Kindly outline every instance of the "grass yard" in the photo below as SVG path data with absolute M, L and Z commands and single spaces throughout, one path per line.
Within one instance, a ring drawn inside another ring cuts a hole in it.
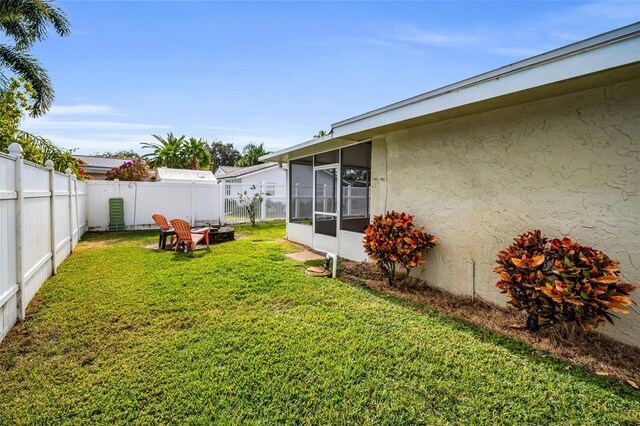
M 28 309 L 28 320 L 14 330 L 0 345 L 0 424 L 391 424 L 562 424 L 640 424 L 640 393 L 609 378 L 596 376 L 581 368 L 533 351 L 529 346 L 442 315 L 430 309 L 335 280 L 305 277 L 304 266 L 283 256 L 296 249 L 289 243 L 274 241 L 285 233 L 283 224 L 260 224 L 256 229 L 244 225 L 236 229 L 244 238 L 190 254 L 158 252 L 142 247 L 157 241 L 155 233 L 89 234 L 59 269 L 59 273 L 45 284 Z

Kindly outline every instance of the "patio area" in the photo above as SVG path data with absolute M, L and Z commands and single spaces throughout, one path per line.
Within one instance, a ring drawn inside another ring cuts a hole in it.
M 337 280 L 304 276 L 306 264 L 284 257 L 299 248 L 283 240 L 284 223 L 261 223 L 256 227 L 242 225 L 235 228 L 239 239 L 191 253 L 162 252 L 144 248 L 157 242 L 157 232 L 88 233 L 37 294 L 28 307 L 26 321 L 16 326 L 0 345 L 0 424 L 201 424 L 205 423 L 252 424 L 640 424 L 640 400 L 638 392 L 610 378 L 597 376 L 582 368 L 532 350 L 531 346 L 438 313 L 432 309 Z

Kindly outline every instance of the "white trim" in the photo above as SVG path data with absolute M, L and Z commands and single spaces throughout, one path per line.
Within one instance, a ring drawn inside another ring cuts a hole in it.
M 17 192 L 13 191 L 0 191 L 0 200 L 13 200 L 17 199 L 18 195 Z
M 24 198 L 26 199 L 31 198 L 47 198 L 51 197 L 51 192 L 47 191 L 25 191 L 23 197 Z
M 66 237 L 55 247 L 55 251 L 57 252 L 61 250 L 71 239 L 70 237 Z
M 18 289 L 18 285 L 16 284 L 7 290 L 4 294 L 0 295 L 0 307 L 4 306 L 10 298 L 14 296 L 17 293 Z
M 358 232 L 347 230 L 342 230 L 341 228 L 340 232 L 343 232 L 359 236 L 363 236 L 366 234 L 363 232 Z
M 270 170 L 274 167 L 278 167 L 278 165 L 279 164 L 275 163 L 269 167 L 265 167 L 255 171 L 248 172 L 244 174 L 237 175 L 226 177 L 228 176 L 224 175 L 217 177 L 218 181 L 228 180 L 242 178 L 251 176 L 259 173 L 265 171 Z
M 25 283 L 29 281 L 42 267 L 46 265 L 46 264 L 52 257 L 52 253 L 50 252 L 44 256 L 30 269 L 26 273 L 24 279 Z

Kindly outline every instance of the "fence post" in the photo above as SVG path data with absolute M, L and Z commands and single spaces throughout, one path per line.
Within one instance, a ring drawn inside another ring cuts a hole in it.
M 24 199 L 23 182 L 22 178 L 24 161 L 22 154 L 22 147 L 17 143 L 11 143 L 8 148 L 9 155 L 15 158 L 15 191 L 17 195 L 15 211 L 16 229 L 16 245 L 15 249 L 16 263 L 16 270 L 17 290 L 16 295 L 18 320 L 23 322 L 25 314 L 25 309 L 23 297 L 24 284 L 23 261 L 23 219 Z
M 224 180 L 220 180 L 219 183 L 220 196 L 219 197 L 220 222 L 221 225 L 225 225 L 226 200 L 226 185 Z
M 261 220 L 263 223 L 266 219 L 266 212 L 267 196 L 265 192 L 265 190 L 266 182 L 261 182 L 260 185 L 260 194 L 262 194 L 261 207 Z
M 77 176 L 74 174 L 72 177 L 73 184 L 75 193 L 75 212 L 76 224 L 77 242 L 79 242 L 80 238 L 80 231 L 79 210 L 79 204 L 78 185 Z
M 70 168 L 67 168 L 65 171 L 68 181 L 68 203 L 69 223 L 70 249 L 70 253 L 73 253 L 74 246 L 73 243 L 73 210 L 72 187 L 72 172 Z
M 51 195 L 50 200 L 50 239 L 52 258 L 51 257 L 52 267 L 52 275 L 55 275 L 57 271 L 57 256 L 56 245 L 55 226 L 56 222 L 55 219 L 56 215 L 55 200 L 55 172 L 54 165 L 53 161 L 49 159 L 45 163 L 46 168 L 49 170 L 49 186 Z

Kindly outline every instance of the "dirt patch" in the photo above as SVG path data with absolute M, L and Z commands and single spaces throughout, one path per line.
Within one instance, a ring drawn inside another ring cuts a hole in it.
M 614 377 L 630 385 L 629 380 L 640 385 L 640 349 L 614 341 L 597 333 L 585 333 L 572 325 L 560 324 L 544 331 L 533 333 L 517 328 L 525 323 L 525 315 L 515 309 L 503 308 L 481 301 L 473 301 L 470 297 L 453 295 L 429 286 L 425 282 L 409 277 L 397 284 L 398 287 L 390 287 L 383 275 L 374 264 L 343 261 L 338 273 L 338 279 L 358 285 L 362 285 L 376 291 L 433 307 L 442 312 L 479 325 L 483 327 L 528 343 L 537 350 L 548 352 L 569 362 L 584 366 L 597 374 Z

